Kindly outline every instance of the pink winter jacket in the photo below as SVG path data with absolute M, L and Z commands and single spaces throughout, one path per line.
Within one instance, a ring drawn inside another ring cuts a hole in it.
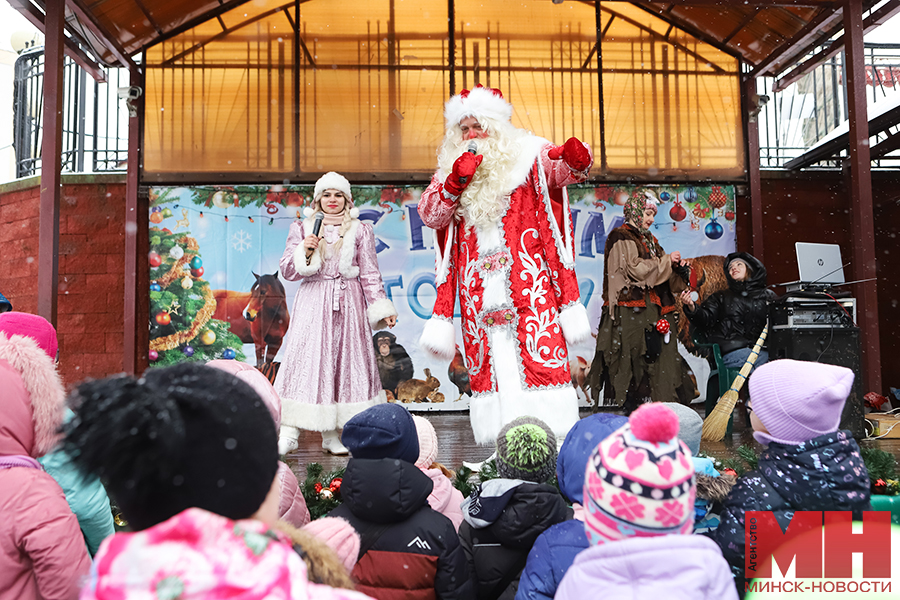
M 230 373 L 242 380 L 253 388 L 262 398 L 274 419 L 276 431 L 280 428 L 281 400 L 268 379 L 258 370 L 249 364 L 234 360 L 213 360 L 208 365 Z M 277 474 L 280 484 L 279 518 L 299 529 L 310 521 L 310 515 L 295 475 L 285 463 L 279 462 Z
M 422 469 L 425 474 L 429 476 L 433 483 L 433 490 L 428 498 L 428 502 L 431 508 L 449 518 L 458 532 L 463 516 L 460 505 L 463 503 L 464 499 L 460 491 L 453 487 L 452 483 L 439 468 L 432 468 L 430 469 Z
M 193 600 L 372 600 L 359 592 L 333 588 L 308 582 L 306 564 L 292 547 L 286 536 L 253 519 L 233 521 L 198 508 L 190 508 L 161 523 L 139 532 L 114 534 L 101 544 L 89 580 L 82 591 L 81 600 L 146 600 L 150 598 Z
M 0 469 L 0 600 L 69 600 L 77 598 L 80 585 L 89 572 L 90 560 L 78 522 L 68 505 L 62 490 L 53 478 L 40 468 L 17 466 Z M 8 338 L 0 332 L 0 458 L 16 456 L 37 458 L 53 447 L 59 438 L 55 431 L 63 421 L 64 391 L 51 358 L 30 338 L 15 336 Z

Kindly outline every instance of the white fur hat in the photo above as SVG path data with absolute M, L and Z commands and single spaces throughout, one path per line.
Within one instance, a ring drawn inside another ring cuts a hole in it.
M 502 122 L 509 122 L 512 115 L 512 105 L 507 102 L 499 89 L 482 87 L 480 84 L 471 90 L 464 90 L 446 101 L 444 111 L 446 128 L 456 125 L 464 118 L 470 116 L 480 119 L 486 117 Z
M 333 171 L 325 174 L 317 180 L 314 190 L 314 201 L 318 202 L 325 190 L 332 189 L 340 191 L 344 194 L 348 201 L 352 204 L 352 196 L 350 183 L 345 177 L 338 173 Z

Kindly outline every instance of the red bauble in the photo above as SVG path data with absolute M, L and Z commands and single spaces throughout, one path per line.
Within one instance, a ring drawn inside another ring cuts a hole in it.
M 669 212 L 670 216 L 674 221 L 679 222 L 685 219 L 687 215 L 687 211 L 682 205 L 680 200 L 676 200 L 675 205 L 671 208 Z
M 727 211 L 724 216 L 725 216 L 725 219 L 731 221 L 735 219 L 735 213 L 732 211 Z
M 727 197 L 719 186 L 713 186 L 711 190 L 708 202 L 711 207 L 715 209 L 719 209 L 725 206 L 727 202 Z
M 202 276 L 204 272 L 204 267 L 200 267 L 195 269 L 191 269 L 191 274 L 193 277 L 198 278 Z
M 340 492 L 340 490 L 342 483 L 342 478 L 334 478 L 329 485 L 329 489 L 336 493 Z
M 159 212 L 155 212 L 150 215 L 149 219 L 151 223 L 158 224 L 162 222 L 163 221 L 163 217 L 161 213 Z
M 149 262 L 150 266 L 154 268 L 159 267 L 162 263 L 162 258 L 158 253 L 154 252 L 149 252 Z
M 321 492 L 323 488 L 322 484 L 318 482 L 317 481 L 314 485 L 314 489 L 317 494 Z
M 171 324 L 171 318 L 168 312 L 163 311 L 156 314 L 155 320 L 159 325 L 164 326 Z

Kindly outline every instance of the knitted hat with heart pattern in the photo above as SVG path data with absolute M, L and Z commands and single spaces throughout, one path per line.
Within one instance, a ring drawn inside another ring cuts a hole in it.
M 671 409 L 660 403 L 641 405 L 631 416 L 628 422 L 601 442 L 591 456 L 586 469 L 584 489 L 585 529 L 589 541 L 595 545 L 626 538 L 691 533 L 693 525 L 695 490 L 694 470 L 687 447 L 678 438 L 679 419 Z

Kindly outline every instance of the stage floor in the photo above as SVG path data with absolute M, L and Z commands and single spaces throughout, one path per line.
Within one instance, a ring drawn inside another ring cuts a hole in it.
M 437 460 L 452 470 L 456 470 L 464 462 L 479 462 L 493 454 L 493 447 L 476 446 L 470 425 L 468 411 L 461 412 L 440 412 L 418 413 L 431 421 L 437 433 L 439 448 Z M 302 431 L 299 440 L 299 448 L 286 457 L 286 461 L 301 482 L 306 478 L 305 468 L 307 463 L 316 462 L 322 464 L 326 471 L 334 470 L 346 464 L 347 458 L 334 456 L 321 450 L 321 433 Z M 752 438 L 752 429 L 748 426 L 743 426 L 743 409 L 740 405 L 735 414 L 735 424 L 732 436 L 718 442 L 702 442 L 701 451 L 711 456 L 723 458 L 736 457 L 736 449 L 743 444 L 752 446 L 758 451 L 762 447 Z M 891 453 L 900 460 L 900 439 L 882 439 L 863 442 L 863 445 L 879 448 Z M 703 417 L 703 405 L 692 406 Z M 582 418 L 591 414 L 590 409 L 583 409 L 581 413 Z

